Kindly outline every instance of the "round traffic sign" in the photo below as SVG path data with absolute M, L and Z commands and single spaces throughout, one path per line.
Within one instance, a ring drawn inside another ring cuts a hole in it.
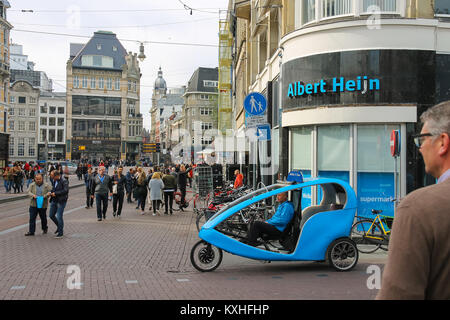
M 248 94 L 245 99 L 244 102 L 244 107 L 247 114 L 251 116 L 255 116 L 264 114 L 267 108 L 267 101 L 265 97 L 260 93 L 256 92 L 251 92 L 253 93 Z

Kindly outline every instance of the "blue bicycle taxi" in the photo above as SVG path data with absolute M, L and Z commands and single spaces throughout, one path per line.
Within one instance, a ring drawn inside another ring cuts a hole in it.
M 214 270 L 222 263 L 223 251 L 236 255 L 252 259 L 266 261 L 305 261 L 326 262 L 337 271 L 348 271 L 354 268 L 358 261 L 358 251 L 355 242 L 350 239 L 351 228 L 355 218 L 357 203 L 355 192 L 347 182 L 338 179 L 326 178 L 313 178 L 304 180 L 299 170 L 290 173 L 287 181 L 260 188 L 232 202 L 213 215 L 201 228 L 199 234 L 200 240 L 192 248 L 190 257 L 193 265 L 197 270 L 205 272 Z M 276 195 L 286 191 L 294 207 L 294 216 L 281 235 L 271 237 L 263 234 L 254 246 L 245 243 L 248 229 L 252 222 L 256 220 L 267 220 L 275 211 L 274 199 Z M 317 194 L 317 205 L 308 205 L 311 201 L 311 194 Z

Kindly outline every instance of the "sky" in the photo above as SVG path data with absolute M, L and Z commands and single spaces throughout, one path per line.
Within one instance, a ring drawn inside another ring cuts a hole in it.
M 78 0 L 68 1 L 40 0 L 10 0 L 11 7 L 8 12 L 7 20 L 14 26 L 11 32 L 11 42 L 22 45 L 24 53 L 30 61 L 35 62 L 35 71 L 44 71 L 53 81 L 53 89 L 57 92 L 65 92 L 66 78 L 66 64 L 69 57 L 70 43 L 86 43 L 96 30 L 105 30 L 114 32 L 127 51 L 139 53 L 139 42 L 144 42 L 146 59 L 140 64 L 141 72 L 141 112 L 144 116 L 144 127 L 150 129 L 150 117 L 151 97 L 158 70 L 161 65 L 168 88 L 186 85 L 192 74 L 199 67 L 218 67 L 218 43 L 219 17 L 224 18 L 227 12 L 219 12 L 227 9 L 228 0 L 100 0 Z M 150 42 L 183 43 L 190 45 L 158 44 Z M 27 31 L 54 33 L 66 35 L 32 33 Z M 33 12 L 22 12 L 22 10 L 33 10 Z M 193 9 L 192 14 L 190 9 L 186 10 L 185 6 Z M 202 44 L 210 46 L 198 46 Z

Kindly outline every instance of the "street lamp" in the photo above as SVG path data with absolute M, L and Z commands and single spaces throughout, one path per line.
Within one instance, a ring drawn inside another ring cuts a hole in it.
M 138 56 L 138 58 L 142 63 L 146 57 L 144 53 L 144 45 L 141 41 L 140 48 L 140 52 Z

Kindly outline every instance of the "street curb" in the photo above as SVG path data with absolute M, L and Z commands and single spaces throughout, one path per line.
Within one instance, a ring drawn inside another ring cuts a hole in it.
M 27 195 L 21 195 L 23 196 L 14 197 L 3 199 L 0 200 L 0 204 L 16 201 L 29 198 L 29 196 Z M 69 186 L 69 189 L 77 188 L 83 186 L 85 186 L 85 184 L 76 184 L 78 185 Z

